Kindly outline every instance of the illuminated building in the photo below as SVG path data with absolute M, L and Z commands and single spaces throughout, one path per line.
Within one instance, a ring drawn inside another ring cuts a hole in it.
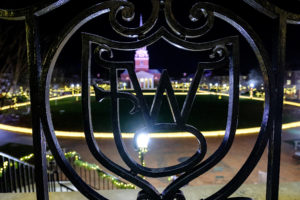
M 149 55 L 146 47 L 142 47 L 142 48 L 136 50 L 134 59 L 135 61 L 135 71 L 139 82 L 142 89 L 153 89 L 157 86 L 160 79 L 161 74 L 159 70 L 155 69 L 149 69 Z M 127 70 L 125 70 L 121 75 L 120 80 L 124 83 L 132 88 L 132 84 Z M 142 15 L 140 18 L 140 27 L 142 24 Z

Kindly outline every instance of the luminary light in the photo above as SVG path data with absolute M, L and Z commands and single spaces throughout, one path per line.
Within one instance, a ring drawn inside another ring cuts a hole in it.
M 138 133 L 137 137 L 136 138 L 136 144 L 138 148 L 147 148 L 148 146 L 148 145 L 150 138 L 149 134 L 143 133 Z

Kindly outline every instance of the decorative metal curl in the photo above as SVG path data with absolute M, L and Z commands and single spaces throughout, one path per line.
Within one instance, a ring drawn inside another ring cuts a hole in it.
M 184 48 L 202 51 L 222 51 L 222 57 L 216 60 L 218 62 L 199 63 L 199 67 L 192 84 L 181 112 L 178 110 L 178 106 L 170 81 L 166 72 L 163 72 L 150 112 L 144 99 L 135 74 L 133 70 L 133 62 L 114 62 L 108 61 L 99 56 L 95 57 L 97 63 L 101 66 L 110 69 L 111 92 L 113 123 L 113 131 L 116 145 L 121 156 L 127 165 L 129 166 L 133 173 L 140 174 L 152 177 L 158 177 L 172 175 L 189 171 L 190 168 L 201 161 L 206 152 L 205 140 L 197 130 L 191 126 L 185 124 L 189 115 L 201 77 L 203 68 L 216 68 L 228 63 L 229 54 L 227 54 L 226 44 L 236 44 L 236 37 L 224 38 L 216 41 L 205 43 L 192 43 L 178 39 L 162 29 L 155 33 L 149 37 L 137 42 L 123 43 L 112 41 L 102 37 L 85 33 L 84 36 L 86 42 L 94 43 L 98 45 L 96 55 L 99 55 L 99 52 L 110 51 L 113 49 L 118 49 L 131 50 L 139 48 L 145 44 L 145 41 L 150 44 L 158 38 L 162 38 L 170 42 L 176 46 L 180 46 Z M 181 130 L 190 132 L 196 136 L 200 142 L 201 146 L 200 151 L 189 159 L 188 161 L 176 166 L 158 169 L 146 168 L 138 164 L 127 155 L 129 155 L 121 138 L 118 116 L 118 98 L 119 92 L 117 88 L 116 70 L 121 69 L 127 69 L 135 90 L 137 98 L 144 116 L 145 126 L 149 131 L 162 130 Z M 166 90 L 170 104 L 171 109 L 173 113 L 175 123 L 161 124 L 156 124 L 155 121 L 161 100 L 162 94 Z M 228 131 L 232 137 L 235 133 L 236 115 L 236 107 L 232 106 L 228 108 L 230 112 L 229 116 L 235 117 L 227 119 L 230 121 Z M 231 105 L 237 105 L 237 100 L 238 88 L 235 86 L 239 84 L 231 81 L 231 91 L 235 91 L 231 98 L 236 100 L 231 102 Z M 230 79 L 238 80 L 238 75 L 235 70 L 231 67 L 232 72 L 231 76 L 236 77 Z M 89 86 L 83 87 L 83 94 L 87 94 L 84 90 Z M 230 140 L 224 144 L 231 144 Z M 227 151 L 225 151 L 221 154 L 225 155 Z M 84 76 L 88 76 L 86 71 Z M 104 46 L 104 50 L 100 49 Z M 110 56 L 113 54 L 109 52 Z M 177 189 L 171 191 L 177 191 Z M 90 128 L 85 129 L 89 130 Z
M 86 140 L 89 148 L 95 158 L 99 162 L 104 166 L 109 169 L 123 178 L 144 189 L 152 198 L 156 199 L 159 195 L 156 189 L 149 183 L 145 180 L 140 177 L 135 173 L 127 170 L 117 164 L 104 155 L 97 143 L 94 136 L 91 118 L 90 97 L 89 92 L 90 84 L 90 55 L 92 54 L 91 45 L 93 43 L 86 34 L 83 34 L 82 41 L 82 102 L 82 106 L 84 117 L 83 116 Z M 108 52 L 111 57 L 113 55 L 110 49 L 107 45 L 101 45 L 94 50 L 94 54 L 98 56 L 94 58 L 99 58 L 104 52 Z M 138 104 L 137 103 L 134 96 L 125 92 L 121 93 L 114 94 L 114 90 L 111 90 L 110 95 L 115 95 L 122 98 L 129 98 L 134 104 Z M 103 92 L 99 87 L 95 87 L 96 97 L 99 100 L 107 95 L 107 91 Z M 128 65 L 128 68 L 132 68 L 133 63 L 129 63 L 123 62 L 119 63 L 117 62 L 110 66 L 114 72 L 120 64 L 124 65 Z M 108 61 L 103 60 L 103 64 L 108 64 Z
M 145 129 L 151 132 L 155 132 L 165 130 L 177 130 L 190 132 L 195 135 L 199 143 L 199 148 L 191 158 L 179 164 L 170 167 L 154 169 L 145 167 L 137 163 L 129 157 L 125 147 L 121 140 L 116 140 L 117 147 L 125 162 L 131 169 L 133 171 L 140 174 L 153 177 L 158 177 L 174 175 L 178 173 L 182 173 L 184 169 L 188 169 L 195 165 L 202 160 L 206 152 L 206 142 L 202 134 L 195 128 L 189 125 L 185 125 L 178 109 L 178 105 L 168 76 L 165 70 L 162 75 L 158 90 L 154 98 L 153 105 L 150 112 L 146 108 L 140 104 L 139 107 L 144 107 L 142 110 L 145 117 Z M 124 98 L 129 97 L 129 100 L 136 99 L 134 102 L 145 102 L 145 99 L 141 99 L 141 93 L 139 98 L 137 98 L 130 93 L 117 91 L 116 70 L 124 67 L 126 62 L 112 62 L 106 61 L 99 56 L 100 60 L 96 58 L 96 62 L 110 70 L 111 78 L 111 90 L 110 94 L 112 99 L 117 104 L 112 107 L 118 107 L 118 100 L 120 97 Z M 162 100 L 162 96 L 165 89 L 166 89 L 172 110 L 174 114 L 175 123 L 165 124 L 159 124 L 153 123 L 155 119 L 153 112 L 157 113 Z M 137 81 L 133 68 L 125 68 L 129 72 L 132 83 L 135 89 L 136 93 L 140 93 L 141 90 Z M 114 133 L 117 138 L 121 138 L 118 116 L 113 120 Z M 197 89 L 201 77 L 202 70 L 200 70 L 196 75 L 198 82 L 193 83 Z M 96 98 L 100 99 L 103 95 L 97 97 L 99 94 L 100 89 L 97 89 Z M 193 91 L 193 97 L 197 91 Z M 116 113 L 115 109 L 112 113 Z M 139 133 L 139 130 L 135 131 Z
M 122 17 L 125 21 L 131 21 L 134 17 L 135 16 L 134 9 L 134 5 L 130 2 L 121 1 L 121 4 L 118 5 L 111 8 L 111 12 L 109 13 L 109 17 L 112 28 L 118 33 L 123 36 L 135 38 L 145 34 L 151 30 L 156 23 L 157 19 L 158 19 L 159 9 L 159 5 L 160 5 L 159 1 L 155 0 L 151 0 L 152 4 L 152 10 L 151 15 L 149 18 L 142 26 L 134 28 L 125 27 L 118 22 L 117 18 L 117 14 L 121 11 Z
M 201 2 L 194 4 L 190 11 L 190 13 L 189 17 L 191 21 L 195 22 L 199 20 L 201 18 L 205 18 L 205 24 L 198 28 L 193 29 L 187 28 L 183 26 L 176 20 L 172 11 L 172 4 L 173 0 L 166 0 L 165 5 L 165 18 L 167 23 L 174 32 L 178 35 L 185 38 L 194 38 L 199 37 L 205 34 L 209 31 L 210 31 L 213 26 L 214 21 L 214 17 L 213 12 L 206 8 L 205 3 L 201 3 Z
M 212 49 L 212 53 L 209 56 L 209 58 L 214 59 L 218 59 L 226 57 L 229 55 L 228 48 L 227 50 L 226 46 L 222 45 L 217 45 L 216 47 Z
M 207 33 L 213 26 L 214 21 L 214 17 L 213 12 L 206 8 L 205 3 L 200 2 L 193 5 L 190 11 L 189 17 L 192 22 L 196 22 L 201 18 L 206 18 L 205 23 L 201 27 L 192 29 L 183 26 L 176 20 L 174 15 L 172 11 L 172 4 L 173 0 L 166 0 L 164 3 L 164 7 L 165 19 L 170 28 L 178 35 L 185 38 L 194 38 L 199 37 Z M 110 22 L 113 29 L 118 33 L 126 37 L 131 37 L 133 38 L 140 37 L 150 31 L 156 23 L 159 15 L 160 6 L 163 7 L 159 1 L 155 0 L 151 0 L 152 4 L 152 11 L 151 15 L 147 21 L 143 25 L 139 27 L 133 28 L 126 27 L 120 24 L 117 19 L 117 14 L 121 11 L 122 18 L 126 21 L 132 21 L 135 15 L 134 10 L 134 5 L 129 2 L 121 2 L 116 6 L 112 7 L 109 16 Z
M 133 104 L 133 108 L 128 112 L 131 114 L 133 114 L 140 111 L 140 106 L 138 102 L 138 100 L 132 93 L 124 92 L 119 92 L 118 90 L 117 95 L 117 97 L 120 99 L 126 99 L 130 100 Z M 107 65 L 111 64 L 110 63 L 110 62 L 103 59 L 102 54 L 106 52 L 107 53 L 109 54 L 110 58 L 113 58 L 113 51 L 106 45 L 100 45 L 96 47 L 94 51 L 94 55 L 96 55 L 96 58 L 100 58 L 95 61 L 99 63 L 100 60 Z M 101 102 L 103 99 L 108 97 L 111 96 L 111 92 L 105 90 L 99 87 L 95 84 L 93 86 L 95 91 L 96 101 Z M 119 64 L 126 64 L 123 62 Z

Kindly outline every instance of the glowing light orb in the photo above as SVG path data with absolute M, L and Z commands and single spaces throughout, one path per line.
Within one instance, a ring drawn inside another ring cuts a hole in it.
M 147 148 L 148 146 L 148 145 L 150 138 L 149 134 L 143 133 L 139 133 L 136 138 L 136 143 L 138 148 Z

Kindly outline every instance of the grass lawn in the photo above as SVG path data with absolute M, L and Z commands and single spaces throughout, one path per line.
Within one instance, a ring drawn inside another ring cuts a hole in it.
M 202 95 L 196 97 L 188 123 L 196 127 L 201 131 L 212 130 L 225 130 L 227 113 L 228 97 L 222 97 L 222 99 L 218 99 L 218 96 L 212 95 Z M 75 97 L 71 97 L 56 101 L 51 101 L 51 109 L 54 127 L 57 130 L 82 131 L 83 127 L 81 100 L 76 101 Z M 238 128 L 246 128 L 256 126 L 260 126 L 263 110 L 263 102 L 246 99 L 240 99 L 239 106 L 239 119 Z M 100 103 L 95 101 L 95 97 L 91 97 L 92 117 L 93 121 L 94 131 L 103 131 L 107 132 L 112 130 L 111 119 L 111 107 L 109 99 L 105 99 Z M 122 99 L 120 102 L 120 116 L 121 130 L 124 132 L 132 132 L 142 126 L 143 122 L 141 113 L 137 113 L 133 115 L 128 114 L 132 107 L 131 101 Z M 173 120 L 166 97 L 162 104 L 157 122 L 172 122 Z M 20 115 L 20 119 L 13 123 L 21 126 L 30 127 L 31 119 L 30 114 L 23 115 Z M 283 122 L 289 122 L 299 120 L 299 117 L 293 116 L 293 112 L 284 113 Z M 181 108 L 186 96 L 176 96 L 176 97 Z M 145 96 L 150 108 L 152 102 L 153 96 Z M 21 114 L 22 109 L 18 110 Z

